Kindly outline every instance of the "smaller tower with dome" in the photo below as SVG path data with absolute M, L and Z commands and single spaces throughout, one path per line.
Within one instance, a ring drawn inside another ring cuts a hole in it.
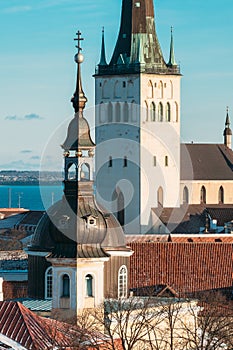
M 223 134 L 224 138 L 224 142 L 225 146 L 226 146 L 231 149 L 231 145 L 232 131 L 230 127 L 229 109 L 227 106 L 227 113 L 226 117 L 225 128 Z
M 129 258 L 133 253 L 130 248 L 126 246 L 124 233 L 119 223 L 113 215 L 102 208 L 96 203 L 93 187 L 94 179 L 94 155 L 95 145 L 91 138 L 89 125 L 83 114 L 87 99 L 83 91 L 81 79 L 81 65 L 84 59 L 81 46 L 81 33 L 77 32 L 78 52 L 74 57 L 77 64 L 77 79 L 75 92 L 71 100 L 75 113 L 69 125 L 66 139 L 62 146 L 64 150 L 64 194 L 62 199 L 49 208 L 38 225 L 28 250 L 29 258 L 29 296 L 33 298 L 46 299 L 52 299 L 52 308 L 64 316 L 68 315 L 70 317 L 75 315 L 85 308 L 93 308 L 98 306 L 108 297 L 126 297 L 128 293 L 127 283 L 128 279 L 128 266 Z

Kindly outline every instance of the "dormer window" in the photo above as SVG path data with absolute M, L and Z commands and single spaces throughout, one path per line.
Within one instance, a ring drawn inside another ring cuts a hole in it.
M 62 228 L 67 228 L 69 219 L 70 219 L 70 217 L 66 215 L 63 215 L 59 220 L 59 227 Z
M 98 227 L 97 226 L 97 217 L 95 217 L 91 215 L 87 215 L 83 217 L 86 221 L 87 227 L 87 229 L 92 228 Z

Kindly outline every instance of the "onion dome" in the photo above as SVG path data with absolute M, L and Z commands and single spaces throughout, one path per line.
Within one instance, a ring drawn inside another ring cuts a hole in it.
M 72 210 L 71 206 L 75 207 L 76 201 L 75 196 L 72 203 L 67 201 L 64 195 L 63 199 L 54 204 L 44 215 L 40 221 L 35 231 L 29 250 L 45 252 L 54 257 L 76 258 L 90 258 L 107 256 L 107 251 L 112 249 L 121 251 L 125 249 L 125 237 L 122 228 L 114 216 L 97 207 L 94 198 L 79 198 L 78 203 L 78 215 Z

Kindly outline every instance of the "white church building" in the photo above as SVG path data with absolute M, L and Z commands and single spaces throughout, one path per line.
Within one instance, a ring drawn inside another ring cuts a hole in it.
M 208 206 L 221 206 L 227 209 L 233 204 L 233 154 L 231 148 L 231 131 L 228 110 L 226 120 L 223 144 L 181 144 L 180 133 L 181 116 L 180 111 L 181 100 L 180 83 L 182 75 L 175 59 L 173 39 L 173 34 L 171 30 L 170 57 L 166 64 L 161 50 L 155 27 L 153 0 L 127 1 L 123 0 L 120 29 L 116 45 L 110 63 L 107 63 L 105 54 L 104 31 L 102 35 L 101 57 L 95 73 L 96 135 L 96 178 L 97 200 L 116 215 L 127 234 L 136 234 L 172 232 L 182 220 L 189 207 L 201 205 L 203 211 Z M 170 221 L 163 222 L 160 217 L 166 208 L 174 214 Z M 173 224 L 171 230 L 168 224 L 171 220 Z

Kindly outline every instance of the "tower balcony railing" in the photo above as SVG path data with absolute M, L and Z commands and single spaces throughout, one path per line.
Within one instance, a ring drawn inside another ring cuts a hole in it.
M 97 65 L 95 71 L 95 75 L 111 75 L 132 74 L 146 73 L 151 74 L 163 74 L 180 75 L 180 67 L 179 65 L 171 66 L 167 66 L 155 64 L 149 64 L 136 63 L 132 64 L 128 64 L 106 65 Z

